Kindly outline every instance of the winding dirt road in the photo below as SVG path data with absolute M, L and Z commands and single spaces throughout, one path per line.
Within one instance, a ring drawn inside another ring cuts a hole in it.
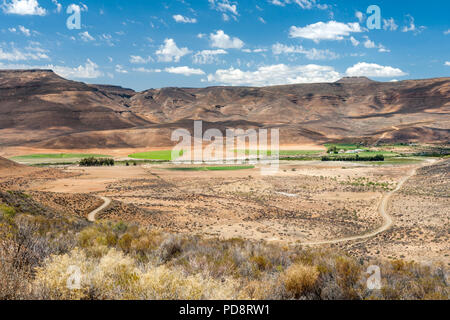
M 416 167 L 409 171 L 409 173 L 400 180 L 396 188 L 390 192 L 384 195 L 380 202 L 378 207 L 378 211 L 380 215 L 383 219 L 383 224 L 378 228 L 365 234 L 352 236 L 330 240 L 319 241 L 311 242 L 304 242 L 300 244 L 308 246 L 313 246 L 331 244 L 336 244 L 351 241 L 368 239 L 376 236 L 390 229 L 393 224 L 393 220 L 391 216 L 387 213 L 387 207 L 389 202 L 393 195 L 397 193 L 410 178 L 416 175 L 417 170 L 430 164 L 436 162 L 433 160 L 428 160 L 426 163 L 420 166 Z M 106 197 L 100 196 L 100 197 L 104 202 L 102 205 L 93 211 L 88 215 L 88 220 L 95 223 L 97 214 L 108 207 L 112 200 Z
M 88 217 L 88 221 L 93 222 L 97 221 L 96 220 L 96 215 L 100 212 L 105 209 L 110 205 L 111 201 L 112 200 L 106 197 L 100 196 L 100 197 L 104 202 L 102 205 L 90 213 L 89 213 Z
M 404 177 L 400 180 L 396 188 L 392 191 L 383 196 L 378 207 L 378 211 L 383 219 L 383 224 L 377 229 L 367 233 L 360 235 L 353 236 L 336 239 L 332 240 L 328 240 L 312 242 L 307 242 L 301 243 L 302 245 L 313 246 L 330 244 L 334 244 L 351 241 L 368 239 L 376 236 L 390 229 L 393 223 L 393 219 L 387 212 L 387 208 L 389 201 L 394 194 L 397 193 L 410 178 L 416 175 L 417 170 L 428 165 L 430 162 L 432 163 L 436 162 L 433 160 L 429 160 L 421 166 L 417 167 L 413 169 Z

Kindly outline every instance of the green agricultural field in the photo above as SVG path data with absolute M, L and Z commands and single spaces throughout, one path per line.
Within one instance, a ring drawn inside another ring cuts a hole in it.
M 256 167 L 254 166 L 216 166 L 212 167 L 180 167 L 168 168 L 169 170 L 180 171 L 229 171 L 240 170 L 253 169 Z
M 98 158 L 111 158 L 107 155 L 93 154 L 87 154 L 65 153 L 61 153 L 59 154 L 33 154 L 21 156 L 16 156 L 9 159 L 25 165 L 44 166 L 67 165 L 75 164 L 82 159 L 91 157 Z
M 164 150 L 162 151 L 153 151 L 138 153 L 133 154 L 129 155 L 129 157 L 135 159 L 156 160 L 160 160 L 169 161 L 173 160 L 172 157 L 172 150 Z M 184 155 L 182 151 L 180 155 Z
M 415 158 L 410 157 L 404 158 L 406 157 L 401 157 L 395 158 L 397 157 L 390 157 L 392 158 L 388 158 L 383 162 L 370 162 L 370 164 L 377 165 L 403 165 L 414 164 L 418 164 L 426 160 L 424 159 L 426 158 L 413 157 Z
M 111 157 L 107 155 L 89 154 L 76 154 L 66 153 L 62 153 L 60 154 L 36 154 L 20 156 L 13 157 L 10 159 L 15 160 L 23 160 L 44 159 L 73 159 L 93 157 L 98 158 L 104 158 Z
M 374 161 L 368 162 L 350 161 L 346 163 L 351 163 L 367 165 L 385 166 L 386 165 L 401 165 L 418 164 L 423 162 L 427 158 L 413 157 L 392 157 L 388 158 L 385 158 L 385 161 Z
M 280 156 L 288 156 L 307 155 L 315 155 L 320 154 L 325 151 L 315 150 L 280 150 L 279 153 Z M 265 153 L 257 150 L 237 150 L 235 151 L 239 154 L 254 155 L 258 155 L 263 153 Z M 267 151 L 267 155 L 271 156 L 272 152 L 271 151 Z
M 356 144 L 326 144 L 324 145 L 328 150 L 328 148 L 336 146 L 338 150 L 346 150 L 344 151 L 359 149 L 368 149 L 366 148 Z
M 371 151 L 367 150 L 369 151 L 361 152 L 357 154 L 359 157 L 369 157 L 378 155 L 382 155 L 386 157 L 384 158 L 393 157 L 397 157 L 401 155 L 399 154 L 394 152 L 388 151 Z M 355 156 L 356 154 L 339 154 L 340 157 L 344 157 L 349 156 L 347 157 Z
M 280 152 L 280 156 L 289 156 L 306 155 L 316 155 L 322 153 L 326 151 L 314 150 L 281 150 Z
M 172 150 L 165 150 L 161 151 L 152 151 L 132 154 L 127 157 L 134 159 L 155 160 L 169 161 L 174 160 L 171 157 Z M 322 151 L 302 150 L 280 150 L 280 156 L 287 156 L 308 155 L 314 155 L 322 153 Z M 238 154 L 254 155 L 258 155 L 261 153 L 257 150 L 234 150 Z M 267 155 L 271 156 L 271 151 L 267 151 Z
M 271 151 L 267 151 L 267 153 L 264 152 L 260 150 L 234 150 L 235 153 L 239 155 L 240 155 L 244 154 L 248 156 L 251 155 L 258 155 L 263 153 L 269 155 L 271 155 Z
M 369 151 L 365 152 L 362 152 L 357 155 L 362 156 L 371 156 L 382 155 L 386 157 L 397 157 L 401 155 L 399 154 L 394 152 L 388 151 Z

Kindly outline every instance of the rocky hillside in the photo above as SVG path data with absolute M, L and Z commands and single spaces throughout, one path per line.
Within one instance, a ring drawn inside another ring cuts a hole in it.
M 383 83 L 364 78 L 345 78 L 335 83 L 305 84 L 278 86 L 260 88 L 242 87 L 176 88 L 153 89 L 137 93 L 132 90 L 114 86 L 92 85 L 66 80 L 49 71 L 41 70 L 23 71 L 0 71 L 0 132 L 2 136 L 1 145 L 18 145 L 29 144 L 48 148 L 93 147 L 135 147 L 170 145 L 170 130 L 181 127 L 192 128 L 192 120 L 205 120 L 208 127 L 281 127 L 281 143 L 288 144 L 311 142 L 342 141 L 357 140 L 384 141 L 448 142 L 450 130 L 450 78 L 444 78 Z
M 146 120 L 139 118 L 126 107 L 125 100 L 120 99 L 113 89 L 96 86 L 90 86 L 83 83 L 66 80 L 58 76 L 50 70 L 28 70 L 26 71 L 0 71 L 0 127 L 4 134 L 1 142 L 7 145 L 28 142 L 41 141 L 53 137 L 79 132 L 102 130 L 132 128 L 149 124 Z
M 9 169 L 14 168 L 22 166 L 14 162 L 9 160 L 2 157 L 0 157 L 0 170 Z

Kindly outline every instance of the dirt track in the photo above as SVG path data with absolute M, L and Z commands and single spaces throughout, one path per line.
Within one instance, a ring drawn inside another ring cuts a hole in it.
M 384 222 L 382 226 L 375 230 L 368 233 L 362 235 L 340 238 L 334 240 L 330 240 L 313 242 L 306 242 L 301 244 L 312 246 L 330 244 L 335 244 L 345 242 L 358 240 L 362 240 L 374 237 L 390 229 L 393 223 L 393 219 L 387 212 L 387 208 L 389 201 L 394 194 L 397 193 L 410 178 L 416 175 L 417 170 L 429 164 L 429 161 L 428 163 L 417 168 L 412 169 L 406 176 L 401 179 L 395 189 L 384 196 L 383 197 L 378 208 L 378 212 L 382 217 Z
M 104 202 L 102 205 L 90 213 L 89 212 L 88 219 L 91 222 L 95 222 L 96 218 L 96 215 L 109 206 L 112 200 L 106 197 L 100 196 L 100 197 Z

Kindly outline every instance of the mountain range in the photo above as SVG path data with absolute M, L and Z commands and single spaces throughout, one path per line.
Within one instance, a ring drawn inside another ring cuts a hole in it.
M 280 142 L 285 145 L 334 142 L 401 142 L 448 143 L 450 139 L 450 78 L 441 78 L 392 82 L 376 82 L 364 77 L 345 78 L 333 83 L 300 84 L 265 87 L 242 87 L 170 88 L 152 89 L 140 92 L 116 86 L 94 85 L 64 79 L 50 70 L 0 70 L 0 146 L 27 146 L 52 149 L 124 148 L 162 147 L 174 145 L 170 140 L 172 130 L 179 128 L 193 129 L 193 120 L 204 120 L 204 130 L 212 127 L 221 129 L 232 128 L 280 128 Z

